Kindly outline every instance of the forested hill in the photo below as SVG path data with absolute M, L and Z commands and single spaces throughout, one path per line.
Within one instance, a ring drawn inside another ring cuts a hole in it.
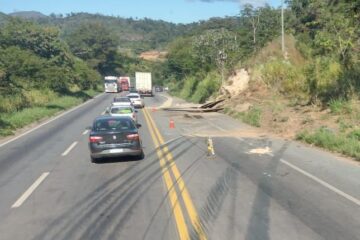
M 15 17 L 19 17 L 25 19 L 35 19 L 46 18 L 48 17 L 40 12 L 36 11 L 20 11 L 18 12 L 14 12 L 9 14 L 10 16 Z
M 150 49 L 157 49 L 162 48 L 170 41 L 178 36 L 183 34 L 186 30 L 185 25 L 178 25 L 159 20 L 144 19 L 138 20 L 130 18 L 126 18 L 107 16 L 98 14 L 80 13 L 73 14 L 70 14 L 63 18 L 52 15 L 49 19 L 41 19 L 40 23 L 53 24 L 60 27 L 64 35 L 69 34 L 83 24 L 88 22 L 102 24 L 108 26 L 109 30 L 117 37 L 120 47 L 133 49 L 137 52 Z
M 53 14 L 46 16 L 40 13 L 34 14 L 34 12 L 17 12 L 7 15 L 0 12 L 0 23 L 12 16 L 23 18 L 34 21 L 42 25 L 46 25 L 55 26 L 61 29 L 61 36 L 65 38 L 84 24 L 95 23 L 107 26 L 112 33 L 116 36 L 120 48 L 130 49 L 137 54 L 150 49 L 162 49 L 166 48 L 167 44 L 180 36 L 196 34 L 205 30 L 212 29 L 225 28 L 229 30 L 235 30 L 239 25 L 239 17 L 212 18 L 206 21 L 195 22 L 188 24 L 176 24 L 160 20 L 126 18 L 86 13 L 72 13 L 64 15 L 57 15 Z
M 0 26 L 6 22 L 8 18 L 9 20 L 10 17 L 9 16 L 1 12 L 0 13 Z

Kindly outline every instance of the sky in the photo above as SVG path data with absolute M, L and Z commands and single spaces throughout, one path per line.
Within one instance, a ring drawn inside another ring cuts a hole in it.
M 176 23 L 185 23 L 196 22 L 200 20 L 206 20 L 212 17 L 234 16 L 238 14 L 240 10 L 240 6 L 245 3 L 250 3 L 257 6 L 267 3 L 274 7 L 278 7 L 282 0 L 153 0 L 89 0 L 0 0 L 0 12 L 9 13 L 16 11 L 38 11 L 47 15 L 51 13 L 60 14 L 75 12 L 99 13 L 105 15 L 138 18 L 149 18 L 159 20 L 159 19 Z

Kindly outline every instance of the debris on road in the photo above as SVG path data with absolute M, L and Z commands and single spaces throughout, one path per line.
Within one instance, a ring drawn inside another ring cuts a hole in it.
M 199 106 L 193 107 L 174 107 L 162 108 L 162 110 L 169 111 L 177 111 L 194 112 L 202 113 L 211 112 L 216 112 L 220 111 L 224 109 L 223 107 L 215 107 L 215 106 L 224 101 L 226 100 L 224 99 L 220 99 L 222 100 L 219 100 L 207 103 Z
M 256 148 L 249 151 L 248 154 L 261 154 L 259 155 L 267 154 L 271 154 L 272 152 L 270 148 L 268 147 L 264 147 L 266 148 Z

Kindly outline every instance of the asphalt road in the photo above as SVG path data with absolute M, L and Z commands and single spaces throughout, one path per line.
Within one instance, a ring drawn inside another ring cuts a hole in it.
M 356 163 L 298 143 L 269 137 L 248 134 L 253 129 L 222 114 L 189 114 L 160 111 L 156 108 L 163 105 L 169 97 L 164 93 L 151 98 L 145 98 L 146 108 L 139 111 L 140 132 L 146 157 L 142 160 L 128 158 L 106 159 L 97 164 L 91 163 L 87 143 L 89 134 L 85 129 L 97 115 L 102 114 L 111 101 L 113 94 L 103 94 L 89 102 L 10 142 L 0 143 L 0 240 L 47 239 L 244 239 L 250 240 L 285 239 L 360 239 L 360 166 Z M 208 136 L 213 142 L 215 156 L 208 156 Z M 170 119 L 174 122 L 175 128 L 170 128 Z M 182 101 L 173 99 L 174 106 Z

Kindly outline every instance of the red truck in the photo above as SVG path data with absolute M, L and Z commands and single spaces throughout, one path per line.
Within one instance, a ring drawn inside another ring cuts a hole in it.
M 128 77 L 119 77 L 118 82 L 118 83 L 120 87 L 121 91 L 129 91 L 130 85 L 130 78 Z

